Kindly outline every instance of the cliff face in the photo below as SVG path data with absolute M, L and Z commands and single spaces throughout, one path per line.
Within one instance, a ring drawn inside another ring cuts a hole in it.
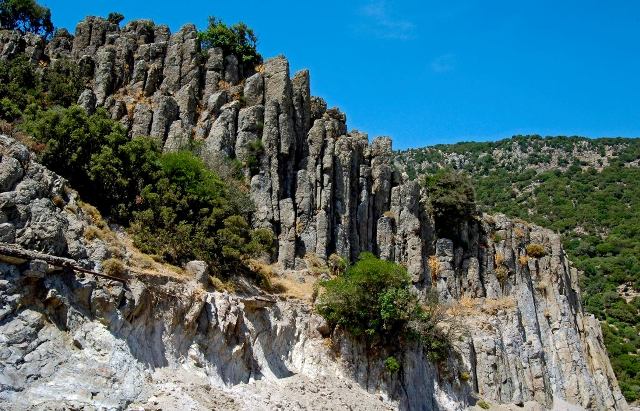
M 19 408 L 62 403 L 122 408 L 134 402 L 148 402 L 168 385 L 179 384 L 173 398 L 181 395 L 205 409 L 213 403 L 198 403 L 206 386 L 224 406 L 241 408 L 287 406 L 319 409 L 324 405 L 310 399 L 331 397 L 331 408 L 396 406 L 405 409 L 463 409 L 481 398 L 493 403 L 523 403 L 530 401 L 550 407 L 556 397 L 589 409 L 627 409 L 608 361 L 597 321 L 581 310 L 576 270 L 571 268 L 555 233 L 498 216 L 487 216 L 457 228 L 456 242 L 436 237 L 431 217 L 420 202 L 420 185 L 393 172 L 390 138 L 378 138 L 369 143 L 365 133 L 347 132 L 345 115 L 311 95 L 307 70 L 290 77 L 288 63 L 282 56 L 267 61 L 257 73 L 245 76 L 235 57 L 222 55 L 216 48 L 203 55 L 192 24 L 172 35 L 167 28 L 144 21 L 132 22 L 122 29 L 101 19 L 89 18 L 78 25 L 75 37 L 61 32 L 49 43 L 0 31 L 0 57 L 24 53 L 35 61 L 72 58 L 92 80 L 78 102 L 90 111 L 101 105 L 133 135 L 152 135 L 168 150 L 196 146 L 210 166 L 231 157 L 246 162 L 257 156 L 257 167 L 247 173 L 256 207 L 253 225 L 272 228 L 278 237 L 277 260 L 285 270 L 305 268 L 303 257 L 310 252 L 326 258 L 333 252 L 352 259 L 365 250 L 406 265 L 419 293 L 435 288 L 452 316 L 465 325 L 455 340 L 455 354 L 443 367 L 429 363 L 421 346 L 413 346 L 398 354 L 402 372 L 390 375 L 383 366 L 384 355 L 372 355 L 361 345 L 337 333 L 332 350 L 320 334 L 321 320 L 301 303 L 207 292 L 191 284 L 141 276 L 125 287 L 59 272 L 33 279 L 26 268 L 0 263 L 2 308 L 0 350 L 0 399 Z M 51 213 L 15 213 L 12 203 L 1 206 L 10 239 L 26 247 L 96 263 L 109 255 L 104 246 L 84 243 L 81 229 L 55 237 L 55 248 L 31 238 L 46 238 L 43 221 L 60 221 L 60 228 L 75 220 L 53 206 L 54 192 L 44 187 L 16 204 L 40 204 Z M 4 138 L 1 170 L 6 198 L 22 197 L 38 164 L 15 156 L 16 143 Z M 167 370 L 187 370 L 195 379 L 191 388 Z M 532 243 L 545 247 L 539 258 L 527 258 L 525 248 Z M 305 386 L 316 391 L 303 401 Z
M 201 52 L 195 26 L 188 25 L 172 35 L 165 26 L 156 26 L 147 21 L 132 22 L 122 29 L 100 18 L 88 18 L 77 26 L 75 38 L 62 31 L 48 45 L 4 31 L 0 38 L 0 54 L 4 59 L 22 51 L 35 60 L 74 59 L 90 80 L 78 103 L 91 112 L 98 106 L 106 108 L 114 119 L 120 120 L 132 135 L 152 135 L 167 151 L 190 147 L 197 141 L 202 158 L 212 165 L 229 158 L 247 162 L 252 155 L 260 162 L 250 177 L 251 195 L 258 207 L 253 225 L 273 228 L 278 236 L 277 260 L 286 268 L 301 267 L 304 254 L 313 253 L 326 257 L 334 252 L 353 259 L 362 251 L 379 251 L 382 247 L 391 259 L 410 263 L 412 274 L 420 281 L 424 279 L 423 260 L 429 251 L 424 244 L 430 233 L 428 219 L 421 222 L 417 201 L 418 186 L 413 183 L 402 185 L 392 175 L 390 138 L 379 138 L 369 145 L 366 134 L 346 132 L 346 117 L 336 109 L 327 109 L 323 100 L 310 96 L 309 71 L 301 71 L 290 78 L 288 63 L 282 56 L 269 60 L 256 73 L 244 79 L 235 56 L 224 57 L 220 49 L 210 49 L 206 55 Z M 395 212 L 397 225 L 382 215 L 391 209 Z M 257 154 L 252 148 L 259 139 L 261 148 Z

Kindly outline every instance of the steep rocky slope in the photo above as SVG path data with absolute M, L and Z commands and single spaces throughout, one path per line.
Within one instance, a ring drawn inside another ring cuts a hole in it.
M 253 224 L 274 229 L 278 236 L 277 262 L 285 269 L 304 269 L 304 255 L 315 254 L 324 259 L 334 252 L 351 259 L 366 250 L 406 265 L 419 292 L 436 289 L 451 318 L 466 325 L 454 341 L 456 354 L 442 364 L 431 364 L 418 344 L 394 354 L 400 358 L 401 370 L 395 375 L 384 370 L 385 353 L 369 353 L 363 345 L 334 330 L 333 344 L 328 344 L 326 327 L 305 303 L 262 296 L 215 293 L 168 277 L 134 276 L 126 286 L 63 272 L 34 277 L 30 268 L 3 263 L 0 356 L 0 397 L 6 407 L 35 408 L 98 406 L 121 409 L 128 406 L 185 403 L 194 408 L 336 408 L 464 409 L 480 398 L 492 403 L 517 403 L 550 407 L 556 397 L 589 409 L 627 409 L 605 353 L 597 321 L 582 312 L 576 275 L 553 232 L 502 217 L 486 217 L 459 227 L 455 241 L 435 237 L 432 218 L 419 200 L 421 187 L 392 170 L 391 140 L 379 137 L 369 144 L 366 134 L 346 131 L 346 116 L 310 95 L 309 72 L 303 71 L 290 78 L 287 60 L 274 57 L 247 79 L 240 75 L 236 58 L 214 49 L 203 57 L 194 26 L 186 26 L 177 33 L 145 21 L 132 22 L 122 29 L 99 18 L 90 18 L 79 24 L 75 37 L 60 32 L 48 45 L 4 31 L 0 37 L 1 57 L 24 52 L 36 61 L 70 57 L 92 77 L 79 101 L 89 112 L 102 105 L 126 125 L 131 135 L 149 134 L 161 141 L 166 151 L 195 146 L 210 166 L 231 157 L 245 162 L 257 155 L 258 167 L 246 171 L 257 208 Z M 82 224 L 75 230 L 78 209 L 57 209 L 55 203 L 76 201 L 50 187 L 24 192 L 39 182 L 30 170 L 43 169 L 27 157 L 15 157 L 26 150 L 7 138 L 2 141 L 5 198 L 25 198 L 2 207 L 10 239 L 25 247 L 82 260 L 95 268 L 112 250 L 85 243 Z M 527 243 L 544 245 L 545 254 L 525 260 Z M 41 204 L 48 212 L 23 213 L 18 205 Z M 53 234 L 45 234 L 51 220 L 60 223 Z M 261 140 L 262 153 L 251 152 L 252 142 Z M 54 237 L 55 248 L 39 239 Z M 105 250 L 101 255 L 91 253 L 92 247 Z
M 476 191 L 476 199 L 481 209 L 490 212 L 500 212 L 536 223 L 561 234 L 563 244 L 571 260 L 585 274 L 580 278 L 585 309 L 601 320 L 607 349 L 624 395 L 630 402 L 640 399 L 640 300 L 640 191 L 640 166 L 640 138 L 590 139 L 575 137 L 559 137 L 520 136 L 496 142 L 478 143 L 462 143 L 409 150 L 395 153 L 394 165 L 413 178 L 421 179 L 444 166 L 467 172 Z

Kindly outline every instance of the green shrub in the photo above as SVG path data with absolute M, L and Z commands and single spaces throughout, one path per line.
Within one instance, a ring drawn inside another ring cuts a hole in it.
M 144 188 L 140 196 L 140 207 L 134 213 L 132 227 L 135 243 L 145 252 L 149 250 L 162 255 L 168 261 L 175 263 L 183 263 L 192 259 L 200 259 L 211 262 L 223 272 L 237 272 L 243 268 L 246 258 L 270 251 L 273 245 L 273 236 L 268 230 L 251 230 L 244 216 L 237 214 L 243 207 L 242 203 L 250 202 L 247 196 L 237 191 L 232 192 L 228 184 L 224 182 L 213 172 L 207 169 L 202 161 L 190 152 L 177 152 L 162 155 L 160 159 L 161 177 L 155 183 Z
M 417 297 L 410 292 L 410 278 L 405 269 L 401 266 L 391 262 L 380 260 L 369 253 L 363 253 L 358 262 L 348 268 L 344 274 L 321 284 L 326 290 L 320 297 L 317 306 L 318 311 L 329 323 L 342 326 L 347 330 L 355 335 L 362 335 L 386 337 L 396 335 L 415 314 L 418 309 Z
M 346 259 L 335 253 L 334 253 L 329 256 L 328 261 L 328 265 L 331 271 L 334 276 L 342 274 L 346 270 L 348 263 Z
M 343 274 L 333 279 L 321 282 L 325 292 L 318 297 L 316 309 L 332 326 L 339 325 L 356 337 L 362 337 L 371 343 L 396 344 L 406 339 L 420 339 L 433 361 L 443 359 L 448 348 L 448 342 L 438 326 L 442 318 L 437 301 L 437 297 L 429 299 L 426 304 L 419 303 L 417 295 L 413 291 L 410 278 L 405 268 L 395 263 L 378 259 L 370 253 L 362 253 L 356 263 L 348 267 Z
M 104 110 L 99 110 L 90 117 L 82 108 L 75 106 L 67 109 L 57 108 L 42 111 L 33 106 L 27 111 L 22 128 L 39 143 L 44 144 L 44 149 L 39 156 L 40 161 L 55 172 L 68 178 L 72 186 L 82 193 L 84 198 L 90 202 L 102 205 L 101 212 L 105 209 L 102 199 L 105 194 L 116 192 L 122 187 L 107 187 L 96 186 L 96 181 L 91 178 L 92 158 L 106 152 L 105 156 L 112 157 L 116 148 L 129 140 L 124 130 L 120 124 L 110 119 Z M 114 161 L 113 169 L 107 170 L 109 174 L 105 174 L 104 178 L 115 178 L 120 175 L 119 169 L 122 165 Z
M 267 230 L 252 230 L 247 221 L 252 208 L 249 196 L 231 179 L 223 180 L 190 151 L 162 154 L 153 138 L 137 137 L 130 140 L 119 123 L 110 119 L 103 109 L 90 116 L 78 106 L 66 109 L 58 108 L 43 111 L 36 108 L 30 109 L 25 117 L 23 128 L 44 146 L 39 155 L 40 161 L 54 171 L 66 177 L 85 199 L 97 206 L 101 213 L 129 228 L 136 246 L 145 253 L 162 256 L 165 261 L 178 264 L 195 259 L 205 260 L 218 269 L 218 274 L 246 271 L 247 258 L 271 251 L 274 243 L 273 234 Z
M 495 272 L 497 280 L 498 280 L 502 287 L 503 286 L 504 286 L 508 277 L 508 269 L 504 266 L 499 266 L 495 268 Z
M 465 174 L 446 169 L 442 169 L 432 175 L 426 176 L 424 180 L 424 184 L 426 189 L 426 196 L 425 201 L 432 212 L 435 220 L 436 229 L 440 236 L 451 237 L 455 232 L 455 226 L 459 223 L 470 219 L 475 216 L 477 212 L 475 200 L 475 193 L 469 177 Z
M 400 369 L 400 364 L 395 357 L 391 356 L 385 359 L 384 363 L 385 369 L 392 374 L 393 374 L 397 373 Z
M 14 121 L 19 119 L 28 106 L 34 106 L 31 111 L 43 108 L 48 108 L 58 105 L 65 106 L 74 105 L 84 87 L 84 79 L 79 73 L 77 65 L 65 59 L 59 59 L 50 65 L 40 69 L 22 54 L 10 60 L 0 60 L 0 118 L 9 121 Z
M 110 12 L 107 17 L 107 21 L 113 24 L 119 25 L 125 17 L 123 14 L 116 12 Z
M 483 409 L 488 409 L 490 408 L 490 404 L 486 401 L 481 399 L 476 402 L 476 404 L 477 406 Z
M 199 34 L 202 49 L 207 50 L 214 47 L 218 47 L 222 49 L 225 56 L 232 54 L 236 56 L 242 64 L 252 68 L 256 65 L 262 63 L 262 58 L 256 49 L 257 45 L 257 38 L 252 29 L 242 22 L 229 26 L 216 17 L 210 17 L 207 29 Z

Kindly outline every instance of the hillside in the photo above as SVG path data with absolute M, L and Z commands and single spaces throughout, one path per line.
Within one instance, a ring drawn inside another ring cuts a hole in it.
M 144 409 L 445 410 L 577 408 L 629 410 L 608 357 L 599 321 L 583 309 L 578 272 L 554 231 L 504 214 L 478 212 L 471 184 L 458 174 L 439 175 L 422 188 L 417 180 L 396 171 L 391 139 L 348 130 L 346 115 L 311 93 L 311 75 L 307 69 L 292 74 L 285 56 L 264 58 L 257 52 L 254 32 L 241 22 L 230 26 L 213 17 L 202 31 L 190 23 L 175 32 L 146 19 L 122 23 L 122 14 L 84 18 L 74 32 L 52 29 L 49 10 L 30 0 L 0 3 L 0 174 L 0 409 Z
M 448 167 L 464 171 L 471 176 L 479 205 L 484 211 L 496 211 L 544 226 L 562 234 L 563 244 L 571 259 L 583 273 L 581 280 L 585 308 L 601 320 L 606 343 L 613 365 L 626 398 L 631 401 L 640 398 L 640 361 L 638 355 L 640 347 L 640 225 L 640 139 L 588 139 L 576 137 L 560 137 L 518 136 L 510 139 L 485 143 L 462 143 L 409 150 L 396 153 L 395 163 L 397 167 L 413 177 L 431 174 L 439 168 Z

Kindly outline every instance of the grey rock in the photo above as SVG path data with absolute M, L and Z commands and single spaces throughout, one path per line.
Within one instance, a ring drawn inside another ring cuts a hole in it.
M 209 268 L 206 262 L 199 260 L 189 261 L 185 266 L 185 269 L 189 275 L 193 277 L 197 283 L 205 287 L 209 286 Z
M 221 108 L 221 113 L 212 125 L 209 135 L 205 141 L 202 153 L 204 160 L 210 164 L 214 164 L 216 160 L 222 156 L 227 156 L 232 157 L 234 153 L 237 125 L 237 118 L 240 106 L 237 100 L 227 104 Z
M 218 115 L 220 110 L 228 101 L 228 93 L 225 91 L 219 91 L 221 92 L 216 92 L 210 95 L 207 101 L 207 107 L 209 111 L 215 115 Z
M 177 33 L 171 35 L 168 45 L 163 74 L 164 79 L 161 88 L 170 93 L 174 93 L 187 85 L 191 85 L 196 92 L 199 93 L 199 84 L 200 74 L 202 69 L 200 51 L 200 43 L 198 39 L 196 26 L 192 24 L 187 24 L 180 29 Z
M 81 94 L 78 100 L 77 104 L 83 108 L 90 115 L 94 113 L 96 109 L 97 99 L 95 95 L 91 89 L 85 89 Z
M 327 110 L 327 104 L 325 100 L 319 97 L 312 96 L 310 102 L 310 110 L 311 120 L 314 121 L 318 119 L 321 119 Z
M 35 259 L 28 262 L 24 272 L 24 275 L 28 277 L 40 278 L 44 278 L 47 273 L 49 266 L 47 262 L 42 260 Z
M 155 138 L 162 145 L 169 131 L 170 125 L 179 117 L 179 107 L 175 99 L 169 96 L 158 96 L 154 102 L 153 118 L 149 135 Z
M 153 119 L 153 112 L 150 106 L 144 103 L 140 103 L 135 106 L 133 117 L 131 130 L 131 134 L 133 137 L 144 136 L 149 136 Z
M 243 93 L 247 106 L 262 105 L 264 101 L 264 81 L 263 77 L 261 73 L 256 73 L 250 77 L 246 79 L 244 88 Z
M 228 83 L 232 85 L 238 83 L 239 79 L 238 60 L 235 55 L 228 55 L 224 60 L 224 80 Z
M 0 162 L 0 191 L 4 192 L 9 191 L 13 188 L 16 183 L 23 177 L 24 171 L 21 164 L 16 158 L 8 156 L 3 156 Z
M 15 226 L 13 224 L 9 223 L 1 223 L 0 226 L 0 242 L 7 243 L 11 244 L 15 242 L 16 232 Z
M 110 46 L 99 49 L 96 58 L 95 83 L 95 96 L 99 105 L 103 104 L 106 98 L 110 95 L 114 88 L 115 84 L 115 71 L 116 49 Z

